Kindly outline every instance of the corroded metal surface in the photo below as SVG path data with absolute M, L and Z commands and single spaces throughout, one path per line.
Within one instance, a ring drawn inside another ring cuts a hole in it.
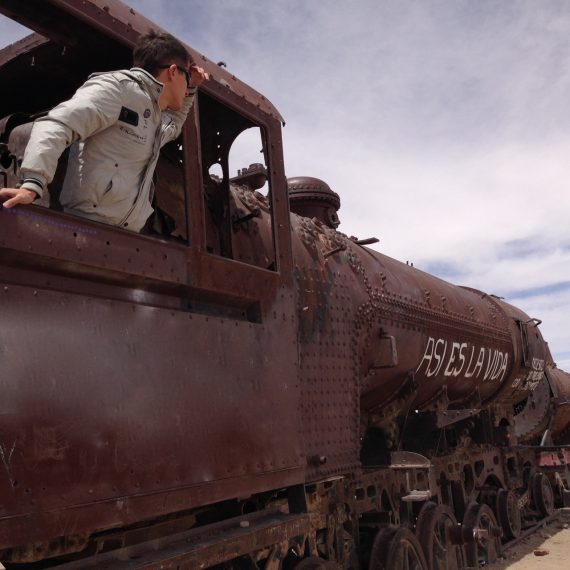
M 287 541 L 288 537 L 301 535 L 309 530 L 308 515 L 285 515 L 276 513 L 262 517 L 246 516 L 210 526 L 208 534 L 201 531 L 190 531 L 176 534 L 159 544 L 155 541 L 125 548 L 95 557 L 88 562 L 82 561 L 60 565 L 61 570 L 87 570 L 91 569 L 104 570 L 108 569 L 153 570 L 160 564 L 160 569 L 185 570 L 208 567 L 228 561 L 257 549 L 267 547 Z
M 312 177 L 294 177 L 287 180 L 291 211 L 305 218 L 315 218 L 328 227 L 336 229 L 340 223 L 337 213 L 340 207 L 340 198 L 338 194 L 332 191 L 328 185 L 323 181 Z
M 551 429 L 553 438 L 560 443 L 569 444 L 570 440 L 569 425 L 570 427 L 570 374 L 557 368 L 548 368 L 547 373 L 551 388 L 554 394 L 554 412 L 552 415 L 552 420 Z

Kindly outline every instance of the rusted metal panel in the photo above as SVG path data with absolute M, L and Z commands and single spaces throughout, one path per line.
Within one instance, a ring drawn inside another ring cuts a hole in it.
M 538 458 L 538 465 L 542 467 L 563 467 L 570 464 L 570 448 L 557 446 L 555 447 L 551 446 L 549 447 L 545 447 L 535 448 Z
M 5 68 L 6 65 L 21 54 L 28 54 L 34 51 L 34 49 L 49 42 L 49 39 L 37 33 L 33 33 L 1 49 L 0 50 L 0 67 Z
M 518 413 L 514 416 L 515 424 L 515 434 L 523 441 L 529 441 L 533 438 L 540 437 L 547 428 L 551 420 L 552 408 L 551 410 L 552 401 L 551 392 L 547 378 L 543 375 L 538 385 L 526 399 L 516 409 Z
M 295 377 L 295 361 L 291 350 L 283 350 L 283 341 L 293 347 L 293 324 L 280 318 L 257 324 L 98 298 L 5 284 L 0 286 L 3 408 L 2 445 L 10 461 L 4 464 L 0 521 L 0 548 L 31 540 L 40 540 L 61 532 L 73 534 L 118 525 L 232 497 L 237 492 L 249 494 L 302 481 L 304 460 L 299 431 L 299 403 L 297 391 L 290 389 L 287 379 Z M 289 300 L 273 304 L 277 312 L 288 312 Z
M 566 444 L 570 443 L 570 435 L 569 431 L 570 421 L 570 374 L 560 369 L 553 367 L 548 367 L 546 371 L 550 386 L 553 392 L 554 404 L 554 412 L 552 418 L 551 428 L 553 436 L 558 443 Z
M 299 318 L 300 365 L 299 372 L 303 403 L 303 427 L 311 480 L 318 479 L 359 469 L 359 398 L 354 323 L 354 291 L 342 268 L 332 256 L 327 264 L 322 262 L 320 250 L 322 244 L 311 231 L 310 221 L 293 216 L 293 246 L 298 295 L 297 302 Z
M 64 266 L 60 271 L 86 276 L 99 274 L 111 280 L 114 273 L 117 279 L 133 283 L 136 278 L 146 278 L 164 284 L 185 285 L 192 281 L 187 274 L 186 259 L 186 248 L 181 244 L 171 243 L 167 244 L 140 234 L 126 233 L 111 226 L 87 222 L 74 216 L 39 207 L 32 207 L 24 209 L 3 209 L 0 213 L 5 230 L 0 241 L 4 262 L 12 258 L 17 265 L 28 256 L 34 256 L 33 264 L 48 263 L 55 272 L 59 263 Z

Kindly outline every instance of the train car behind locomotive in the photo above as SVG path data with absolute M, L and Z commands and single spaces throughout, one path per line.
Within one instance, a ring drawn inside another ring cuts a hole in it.
M 180 138 L 163 148 L 155 175 L 155 213 L 141 234 L 64 213 L 58 201 L 68 159 L 64 152 L 48 194 L 33 205 L 0 210 L 0 561 L 9 568 L 201 568 L 265 570 L 463 568 L 494 560 L 502 546 L 568 502 L 570 483 L 568 440 L 570 377 L 555 365 L 535 319 L 494 296 L 446 282 L 366 247 L 375 240 L 360 240 L 338 232 L 340 199 L 323 181 L 307 177 L 285 178 L 281 135 L 282 118 L 269 100 L 188 46 L 211 79 L 202 85 Z M 3 187 L 20 182 L 19 166 L 34 120 L 71 95 L 91 72 L 130 67 L 130 52 L 139 35 L 156 26 L 117 0 L 0 0 L 0 11 L 37 32 L 0 51 L 0 82 L 19 89 L 4 89 L 0 112 L 0 173 Z

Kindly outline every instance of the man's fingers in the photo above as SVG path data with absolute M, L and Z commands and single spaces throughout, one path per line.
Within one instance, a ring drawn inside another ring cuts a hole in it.
M 3 203 L 2 202 L 2 207 L 6 208 L 10 208 L 18 204 L 19 202 L 18 197 L 14 197 L 10 199 Z
M 201 67 L 193 65 L 190 69 L 192 76 L 192 83 L 196 86 L 204 81 L 209 79 L 209 74 Z
M 16 189 L 6 188 L 2 188 L 0 191 L 0 203 L 3 207 L 10 208 L 13 204 L 14 197 L 16 194 Z M 5 199 L 7 198 L 9 199 L 3 202 L 3 199 Z
M 5 208 L 10 208 L 24 202 L 22 197 L 20 194 L 14 193 L 16 194 L 12 194 L 12 197 L 5 201 L 2 205 Z
M 9 208 L 19 204 L 29 204 L 33 202 L 36 196 L 35 192 L 22 188 L 18 189 L 8 188 L 4 188 L 0 190 L 0 198 L 9 198 L 4 202 L 2 203 L 2 207 Z

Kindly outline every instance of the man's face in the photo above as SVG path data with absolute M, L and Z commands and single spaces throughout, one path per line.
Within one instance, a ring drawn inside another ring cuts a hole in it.
M 190 86 L 191 76 L 188 67 L 188 63 L 186 66 L 176 65 L 176 74 L 173 80 L 173 94 L 171 106 L 174 110 L 178 110 L 182 107 L 184 100 L 187 95 Z
M 180 110 L 182 107 L 192 80 L 188 62 L 184 65 L 175 62 L 159 66 L 160 73 L 154 77 L 164 84 L 164 88 L 161 97 L 160 103 L 162 111 L 166 108 L 176 111 Z

